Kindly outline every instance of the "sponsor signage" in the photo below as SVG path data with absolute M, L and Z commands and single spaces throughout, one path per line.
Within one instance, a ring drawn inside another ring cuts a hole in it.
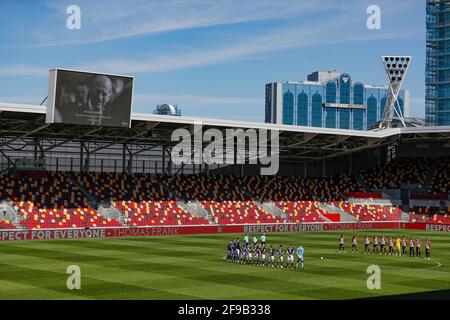
M 366 109 L 367 107 L 367 105 L 361 104 L 363 105 L 357 104 L 353 104 L 335 103 L 323 103 L 323 106 L 329 108 L 336 108 L 355 109 Z

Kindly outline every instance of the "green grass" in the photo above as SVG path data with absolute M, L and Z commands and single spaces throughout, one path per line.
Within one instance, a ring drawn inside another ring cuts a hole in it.
M 347 299 L 384 296 L 450 289 L 450 235 L 439 233 L 429 234 L 432 245 L 432 260 L 405 257 L 370 255 L 359 253 L 337 253 L 337 238 L 340 232 L 323 232 L 319 233 L 287 233 L 267 234 L 267 244 L 282 244 L 286 247 L 291 241 L 295 245 L 302 244 L 305 248 L 305 272 L 296 272 L 291 269 L 265 268 L 248 265 L 234 264 L 223 261 L 227 241 L 234 235 L 195 235 L 187 236 L 68 240 L 0 242 L 0 299 Z M 381 269 L 381 290 L 370 290 L 366 288 L 367 266 L 377 264 Z M 66 268 L 74 264 L 81 268 L 81 290 L 68 290 L 66 286 L 67 277 Z M 425 238 L 425 233 L 417 231 L 400 231 L 402 235 L 416 235 Z M 399 230 L 383 230 L 377 234 L 397 235 Z M 352 233 L 346 232 L 346 245 L 348 250 Z M 358 232 L 361 248 L 364 232 Z

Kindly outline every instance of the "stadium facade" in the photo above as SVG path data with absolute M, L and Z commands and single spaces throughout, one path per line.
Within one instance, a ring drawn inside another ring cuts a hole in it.
M 277 82 L 266 84 L 265 95 L 265 123 L 292 125 L 359 130 L 369 130 L 372 125 L 381 120 L 387 97 L 388 87 L 384 86 L 365 84 L 361 82 L 353 81 L 351 76 L 347 73 L 342 73 L 335 71 L 316 71 L 309 75 L 305 81 L 297 81 Z M 409 90 L 401 90 L 398 101 L 404 115 L 409 117 Z
M 426 86 L 425 105 L 426 121 L 428 125 L 440 126 L 443 125 L 450 125 L 450 52 L 448 48 L 450 45 L 450 1 L 432 0 L 427 0 L 426 7 Z

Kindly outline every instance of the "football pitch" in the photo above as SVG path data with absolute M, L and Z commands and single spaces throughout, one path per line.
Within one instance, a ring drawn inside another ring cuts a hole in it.
M 199 235 L 179 236 L 37 241 L 0 242 L 0 299 L 234 299 L 347 299 L 381 297 L 446 290 L 450 290 L 450 235 L 442 233 L 427 233 L 419 231 L 392 230 L 344 232 L 346 239 L 346 253 L 337 253 L 339 232 L 301 233 L 267 233 L 267 246 L 282 244 L 285 249 L 291 242 L 296 248 L 300 243 L 305 249 L 305 271 L 263 267 L 230 263 L 222 260 L 226 253 L 226 244 L 233 236 L 242 238 L 242 234 Z M 353 234 L 359 237 L 359 251 L 363 250 L 363 238 L 366 233 L 390 236 L 419 236 L 422 241 L 422 253 L 424 257 L 424 240 L 426 234 L 430 237 L 432 259 L 415 258 L 358 253 L 351 253 L 350 241 Z M 69 265 L 78 265 L 81 271 L 81 289 L 69 290 L 66 284 L 69 275 L 66 271 Z M 381 271 L 381 289 L 367 289 L 367 268 L 371 265 L 378 265 Z

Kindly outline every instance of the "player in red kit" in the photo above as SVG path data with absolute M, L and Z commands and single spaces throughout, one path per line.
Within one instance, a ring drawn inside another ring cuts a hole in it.
M 410 257 L 414 257 L 415 242 L 413 238 L 410 239 L 410 244 L 409 253 Z
M 407 240 L 405 236 L 403 236 L 402 241 L 402 251 L 401 255 L 404 256 L 408 255 L 407 254 L 406 250 L 407 246 Z
M 368 235 L 366 234 L 364 242 L 365 244 L 365 253 L 368 253 L 366 254 L 370 253 L 370 239 Z
M 392 236 L 390 236 L 389 239 L 389 255 L 394 255 L 394 241 Z
M 378 237 L 376 234 L 373 239 L 373 253 L 376 253 L 374 254 L 378 253 L 378 245 L 379 245 L 378 241 Z
M 426 236 L 426 240 L 425 247 L 426 258 L 424 259 L 431 259 L 430 251 L 431 247 L 429 238 L 427 237 L 429 236 Z
M 383 235 L 381 239 L 381 249 L 380 254 L 382 254 L 386 255 L 386 239 L 384 235 Z
M 353 236 L 352 241 L 352 252 L 358 252 L 357 241 L 357 237 L 355 236 Z
M 345 252 L 345 247 L 344 245 L 345 243 L 343 234 L 341 234 L 339 238 L 339 251 L 337 252 Z
M 416 257 L 420 257 L 421 255 L 421 242 L 420 238 L 417 238 L 416 243 Z

